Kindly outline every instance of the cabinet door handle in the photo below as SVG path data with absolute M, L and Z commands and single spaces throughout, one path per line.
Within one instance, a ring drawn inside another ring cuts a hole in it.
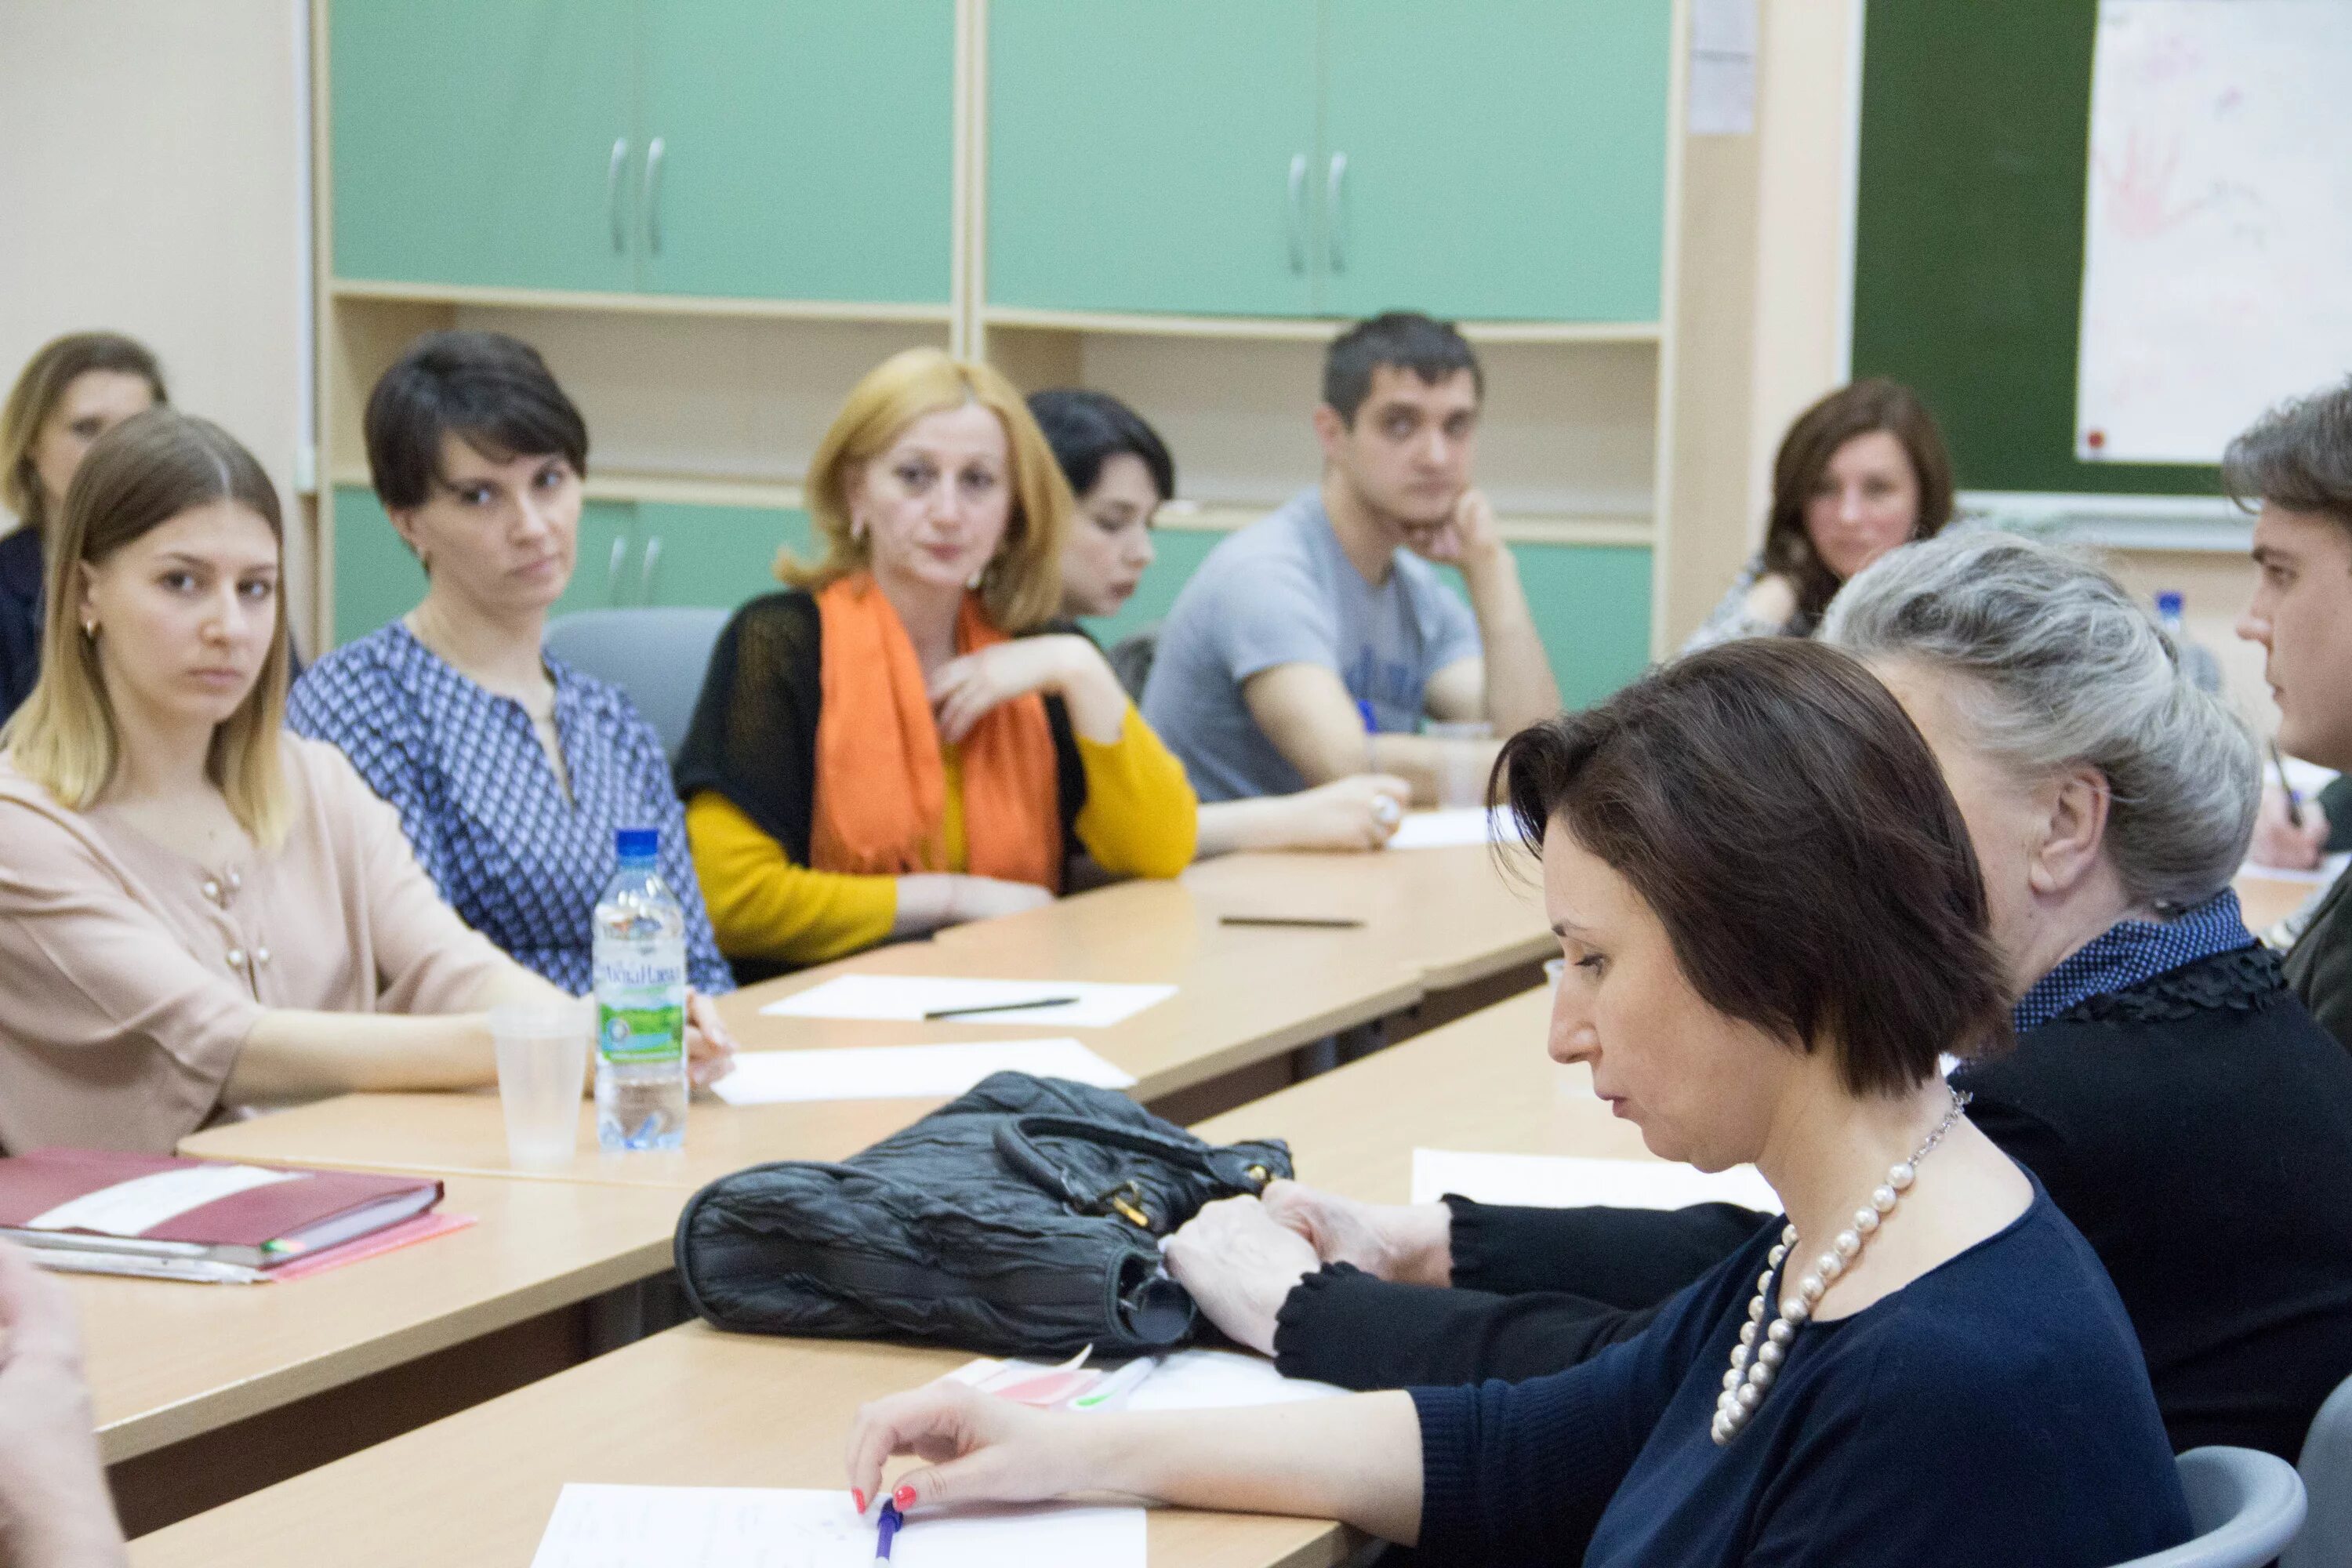
M 619 574 L 626 554 L 627 538 L 624 535 L 614 538 L 608 561 L 607 574 L 607 598 L 609 605 L 617 606 L 619 600 Z
M 625 237 L 619 203 L 621 178 L 626 163 L 628 142 L 626 137 L 615 138 L 612 147 L 608 166 L 607 187 L 608 217 L 612 247 L 615 255 L 624 254 L 625 247 Z
M 656 135 L 649 143 L 646 155 L 643 193 L 646 237 L 649 254 L 658 255 L 663 247 L 659 209 L 660 178 L 666 147 L 664 139 Z
M 1342 152 L 1332 154 L 1328 166 L 1326 197 L 1327 258 L 1329 269 L 1336 273 L 1345 269 L 1343 207 L 1344 184 L 1348 167 L 1348 156 Z
M 1308 162 L 1307 154 L 1299 152 L 1290 162 L 1288 178 L 1288 252 L 1290 270 L 1301 275 L 1306 271 L 1307 253 L 1307 216 L 1305 203 L 1305 188 Z
M 655 574 L 662 552 L 662 538 L 655 534 L 647 540 L 641 559 L 639 576 L 639 605 L 650 605 Z

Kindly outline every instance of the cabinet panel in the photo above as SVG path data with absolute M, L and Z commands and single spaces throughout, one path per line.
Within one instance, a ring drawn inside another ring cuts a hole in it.
M 637 549 L 628 603 L 659 605 L 731 607 L 780 586 L 772 569 L 780 549 L 788 546 L 804 560 L 813 558 L 812 531 L 805 510 L 645 502 L 638 504 Z
M 1638 677 L 1649 664 L 1652 551 L 1643 546 L 1600 546 L 1515 542 L 1512 546 L 1534 623 L 1546 649 L 1565 707 L 1573 710 L 1601 700 Z M 1457 594 L 1468 597 L 1457 573 L 1449 567 L 1442 573 Z
M 333 641 L 337 645 L 357 639 L 406 613 L 422 599 L 426 584 L 425 574 L 414 554 L 397 534 L 372 490 L 361 486 L 338 486 L 333 492 Z
M 335 270 L 339 277 L 571 289 L 629 288 L 635 267 L 628 233 L 633 140 L 616 176 L 612 149 L 633 132 L 633 0 L 336 0 L 330 11 L 331 148 Z
M 1223 314 L 1302 314 L 1311 310 L 1318 11 L 1316 0 L 1188 0 L 1183 4 L 1106 4 L 1101 0 L 999 0 L 989 7 L 987 293 L 992 303 L 1021 307 Z M 1296 204 L 1289 175 L 1299 160 Z
M 658 166 L 641 176 L 648 287 L 664 293 L 944 304 L 950 294 L 953 163 L 954 11 L 952 0 L 892 0 L 887 8 L 821 0 L 648 0 L 644 51 L 646 155 L 660 138 Z
M 1405 306 L 1447 318 L 1652 321 L 1660 310 L 1671 0 L 1458 0 L 1442 8 L 1396 4 L 1333 4 L 1328 10 L 1321 195 L 1338 195 L 1328 214 L 1324 310 L 1346 316 Z

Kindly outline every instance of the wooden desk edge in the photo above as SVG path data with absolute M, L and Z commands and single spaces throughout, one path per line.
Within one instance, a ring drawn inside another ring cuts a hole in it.
M 101 1460 L 115 1464 L 481 1337 L 511 1325 L 659 1274 L 672 1260 L 672 1240 L 668 1237 L 480 1303 L 464 1305 L 377 1337 L 236 1384 L 102 1426 L 98 1430 Z M 225 1286 L 175 1285 L 179 1289 L 285 1289 L 299 1288 L 295 1285 Z

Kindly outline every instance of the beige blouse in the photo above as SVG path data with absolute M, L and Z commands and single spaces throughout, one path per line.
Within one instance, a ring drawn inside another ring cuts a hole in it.
M 243 1042 L 267 1009 L 430 1014 L 466 1011 L 508 960 L 451 911 L 415 859 L 394 811 L 369 790 L 336 747 L 287 734 L 282 748 L 297 805 L 287 843 L 272 856 L 246 849 L 226 864 L 205 866 L 131 827 L 103 805 L 84 813 L 67 809 L 0 755 L 0 1146 L 12 1153 L 58 1143 L 164 1152 L 215 1114 Z

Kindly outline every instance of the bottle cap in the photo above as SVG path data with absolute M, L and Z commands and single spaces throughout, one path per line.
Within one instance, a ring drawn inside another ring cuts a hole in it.
M 624 862 L 638 861 L 646 862 L 657 859 L 659 849 L 659 831 L 656 828 L 621 828 L 616 831 L 617 858 Z
M 2181 615 L 2183 608 L 2183 595 L 2179 591 L 2159 591 L 2156 595 L 2156 605 L 2158 616 L 2178 616 Z

